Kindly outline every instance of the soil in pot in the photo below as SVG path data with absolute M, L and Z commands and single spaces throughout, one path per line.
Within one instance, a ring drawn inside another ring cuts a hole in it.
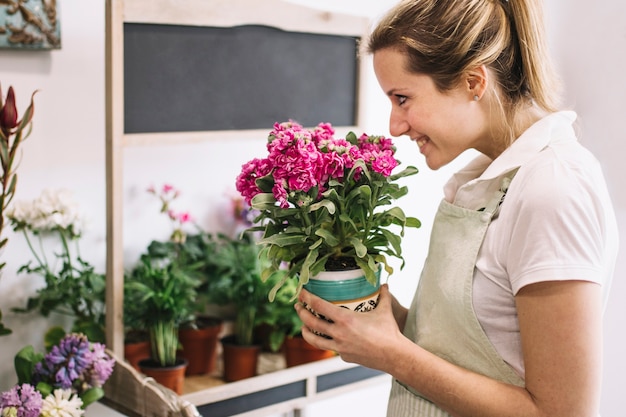
M 223 327 L 223 323 L 220 319 L 209 317 L 200 317 L 195 320 L 195 326 L 187 328 L 181 327 L 178 334 L 182 349 L 178 354 L 189 361 L 186 371 L 186 375 L 199 375 L 212 373 L 216 369 L 217 351 L 219 336 Z
M 174 366 L 163 367 L 157 362 L 151 359 L 144 359 L 139 362 L 139 367 L 142 373 L 152 378 L 160 384 L 170 389 L 179 395 L 183 394 L 185 375 L 185 371 L 188 364 L 187 359 L 179 358 Z
M 320 349 L 311 345 L 302 338 L 303 337 L 298 335 L 292 337 L 290 336 L 286 338 L 283 346 L 284 350 L 287 367 L 291 367 L 324 359 L 330 358 L 336 356 L 336 355 L 333 351 Z
M 258 359 L 261 349 L 261 345 L 238 345 L 234 336 L 228 336 L 221 339 L 223 350 L 224 380 L 228 382 L 232 382 L 252 377 L 257 374 Z

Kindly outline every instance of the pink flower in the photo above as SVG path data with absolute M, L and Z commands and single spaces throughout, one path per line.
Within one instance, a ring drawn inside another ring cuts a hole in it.
M 398 164 L 397 160 L 388 151 L 387 151 L 376 154 L 371 154 L 375 156 L 371 162 L 372 166 L 372 170 L 381 174 L 387 177 L 391 174 L 393 170 Z
M 272 191 L 274 196 L 278 203 L 281 208 L 287 208 L 289 207 L 289 203 L 287 199 L 287 192 L 281 184 L 277 183 L 273 186 Z
M 242 170 L 236 180 L 236 188 L 241 194 L 249 205 L 254 196 L 262 192 L 262 190 L 256 185 L 256 180 L 269 174 L 272 170 L 273 166 L 268 159 L 259 159 L 255 158 L 242 166 Z
M 334 137 L 335 131 L 330 123 L 320 123 L 313 131 L 313 138 L 316 143 L 322 141 L 331 139 Z

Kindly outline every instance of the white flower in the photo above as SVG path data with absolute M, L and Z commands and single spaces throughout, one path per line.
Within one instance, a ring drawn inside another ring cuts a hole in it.
M 11 209 L 8 210 L 7 216 L 14 221 L 35 232 L 45 232 L 57 229 L 61 229 L 69 231 L 72 236 L 79 236 L 83 228 L 83 222 L 78 204 L 74 200 L 70 191 L 65 189 L 45 189 L 39 197 L 29 202 L 20 201 L 16 201 Z
M 83 415 L 85 411 L 81 408 L 83 404 L 82 400 L 70 389 L 57 389 L 51 394 L 50 394 L 44 399 L 41 413 L 41 417 L 79 417 Z

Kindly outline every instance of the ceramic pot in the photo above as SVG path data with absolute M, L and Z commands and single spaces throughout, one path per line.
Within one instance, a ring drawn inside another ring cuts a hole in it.
M 150 377 L 154 378 L 154 380 L 165 387 L 170 389 L 179 395 L 183 394 L 185 371 L 188 364 L 187 360 L 179 357 L 175 365 L 164 367 L 152 359 L 144 359 L 139 362 L 139 367 L 142 373 Z
M 329 358 L 336 356 L 336 355 L 333 351 L 320 349 L 311 345 L 300 336 L 286 337 L 283 345 L 285 354 L 286 364 L 287 367 L 291 367 Z
M 224 373 L 223 377 L 225 381 L 232 382 L 252 377 L 257 374 L 257 369 L 258 359 L 261 349 L 261 345 L 237 345 L 234 336 L 228 336 L 221 339 L 223 350 L 223 363 Z
M 198 328 L 180 328 L 178 333 L 179 339 L 182 349 L 179 353 L 180 356 L 188 360 L 188 365 L 186 371 L 186 376 L 208 374 L 214 371 L 216 367 L 217 351 L 219 336 L 223 327 L 222 321 L 218 319 L 201 318 L 196 321 L 198 321 Z
M 337 271 L 324 271 L 309 279 L 309 282 L 303 287 L 312 293 L 326 300 L 350 310 L 364 312 L 372 310 L 376 307 L 380 291 L 380 267 L 376 273 L 377 281 L 375 285 L 370 284 L 365 277 L 364 272 L 360 269 L 356 269 Z

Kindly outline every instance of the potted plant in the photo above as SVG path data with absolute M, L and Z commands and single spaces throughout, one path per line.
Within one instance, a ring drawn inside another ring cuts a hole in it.
M 257 324 L 257 316 L 259 309 L 267 300 L 267 287 L 261 279 L 261 262 L 258 256 L 259 251 L 255 241 L 245 234 L 240 239 L 231 238 L 223 234 L 218 234 L 215 238 L 217 243 L 216 254 L 213 258 L 213 267 L 215 272 L 220 278 L 212 285 L 208 294 L 209 300 L 217 304 L 234 304 L 236 311 L 236 316 L 234 322 L 234 333 L 222 339 L 224 362 L 224 380 L 233 381 L 256 375 L 257 362 L 261 347 L 254 341 L 254 330 Z M 241 365 L 245 363 L 248 369 L 235 369 L 235 365 Z M 246 359 L 233 358 L 244 354 Z
M 236 188 L 248 204 L 260 213 L 255 220 L 256 225 L 247 230 L 262 232 L 261 244 L 263 256 L 271 261 L 263 272 L 263 280 L 274 274 L 280 276 L 269 298 L 274 299 L 276 291 L 290 279 L 298 281 L 298 291 L 305 285 L 317 294 L 324 292 L 323 298 L 338 296 L 330 301 L 341 303 L 347 298 L 363 298 L 366 293 L 371 300 L 377 299 L 381 265 L 389 275 L 394 272 L 386 256 L 398 258 L 404 264 L 400 243 L 406 227 L 420 227 L 418 218 L 407 217 L 401 208 L 389 206 L 397 199 L 408 193 L 407 187 L 399 184 L 399 179 L 416 174 L 418 169 L 410 165 L 396 174 L 391 173 L 400 163 L 395 158 L 395 148 L 390 139 L 380 136 L 356 135 L 351 132 L 345 138 L 336 138 L 333 127 L 327 123 L 321 123 L 312 130 L 307 130 L 297 123 L 291 122 L 276 123 L 268 136 L 268 155 L 262 159 L 254 159 L 244 164 L 236 182 Z M 310 278 L 320 278 L 323 271 L 357 269 L 356 276 L 340 280 L 357 286 L 357 296 L 353 296 L 333 282 L 311 286 Z
M 294 308 L 294 299 L 298 283 L 294 280 L 288 280 L 276 294 L 274 301 L 270 303 L 264 303 L 258 314 L 258 323 L 267 327 L 267 344 L 270 351 L 274 352 L 283 351 L 287 368 L 335 356 L 335 352 L 317 348 L 311 345 L 302 338 L 301 331 L 302 323 Z M 267 280 L 267 288 L 270 289 L 277 283 Z
M 26 307 L 12 309 L 17 312 L 37 311 L 46 317 L 53 312 L 74 317 L 71 332 L 84 333 L 91 341 L 103 343 L 105 338 L 104 328 L 105 316 L 105 274 L 97 273 L 92 265 L 81 257 L 79 243 L 83 227 L 83 220 L 77 204 L 68 190 L 62 189 L 45 189 L 39 196 L 31 201 L 16 201 L 7 214 L 14 231 L 22 233 L 35 260 L 19 267 L 18 273 L 36 274 L 44 278 L 45 286 L 37 291 L 37 295 L 29 298 Z M 52 246 L 46 249 L 46 242 Z
M 147 248 L 146 256 L 154 260 L 171 263 L 175 269 L 193 278 L 197 283 L 196 291 L 199 296 L 193 305 L 193 309 L 188 319 L 179 326 L 180 356 L 188 360 L 186 375 L 197 375 L 211 373 L 216 368 L 217 350 L 220 334 L 223 328 L 223 319 L 205 313 L 207 298 L 201 295 L 211 292 L 209 288 L 216 276 L 212 264 L 212 258 L 216 256 L 215 251 L 215 243 L 212 235 L 204 232 L 199 231 L 192 234 L 184 234 L 184 240 L 175 241 L 171 239 L 164 241 L 153 240 Z
M 153 240 L 147 248 L 146 256 L 155 261 L 171 263 L 174 268 L 196 280 L 198 284 L 197 294 L 205 294 L 214 277 L 211 265 L 212 258 L 215 254 L 215 243 L 212 235 L 204 232 L 196 225 L 195 230 L 191 233 L 183 228 L 193 223 L 193 218 L 189 212 L 175 210 L 171 207 L 174 200 L 180 195 L 180 191 L 172 185 L 167 183 L 158 188 L 153 186 L 148 188 L 148 192 L 157 196 L 161 204 L 160 212 L 166 214 L 173 224 L 173 230 L 169 238 L 163 241 Z M 188 320 L 182 323 L 179 328 L 180 356 L 188 360 L 186 375 L 196 375 L 210 373 L 215 369 L 217 355 L 218 337 L 223 327 L 223 319 L 205 314 L 206 300 L 200 297 L 195 304 Z
M 177 357 L 177 351 L 179 346 L 178 331 L 180 324 L 188 320 L 193 310 L 198 282 L 178 269 L 171 263 L 162 263 L 156 262 L 144 254 L 138 263 L 125 278 L 125 293 L 139 302 L 141 309 L 140 320 L 144 328 L 148 329 L 150 336 L 151 358 L 139 362 L 140 370 L 179 394 L 182 393 L 185 369 L 187 365 L 187 360 Z M 168 376 L 172 372 L 176 374 L 172 377 Z

